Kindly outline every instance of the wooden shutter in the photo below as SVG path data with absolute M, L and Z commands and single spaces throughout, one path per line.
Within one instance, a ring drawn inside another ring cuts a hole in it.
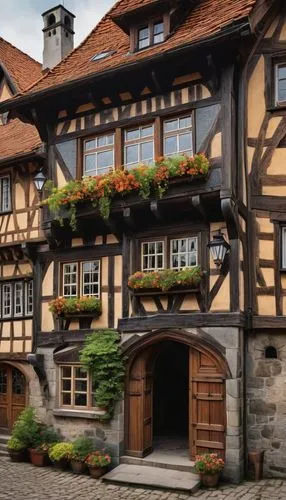
M 127 419 L 127 438 L 126 453 L 133 456 L 143 457 L 152 451 L 153 433 L 153 372 L 146 370 L 150 352 L 145 352 L 135 360 L 131 369 L 128 382 L 127 395 L 128 400 L 127 403 L 128 412 Z
M 190 373 L 190 433 L 190 448 L 192 457 L 199 453 L 215 452 L 224 457 L 225 445 L 225 378 L 214 358 L 198 351 L 190 349 L 190 361 L 189 365 Z

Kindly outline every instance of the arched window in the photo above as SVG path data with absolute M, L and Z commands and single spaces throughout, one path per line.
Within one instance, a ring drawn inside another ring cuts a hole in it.
M 50 14 L 48 17 L 47 24 L 47 26 L 51 26 L 56 23 L 56 19 L 54 14 Z
M 277 359 L 277 350 L 276 348 L 272 346 L 269 346 L 265 348 L 265 358 L 268 359 Z
M 64 23 L 66 27 L 70 28 L 71 26 L 71 21 L 70 17 L 66 15 L 64 18 Z

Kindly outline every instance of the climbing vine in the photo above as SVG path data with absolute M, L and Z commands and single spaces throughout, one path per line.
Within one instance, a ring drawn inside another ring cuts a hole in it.
M 95 395 L 96 405 L 106 409 L 106 414 L 101 418 L 107 420 L 111 418 L 114 410 L 115 403 L 122 398 L 124 374 L 124 359 L 121 352 L 120 343 L 120 337 L 118 333 L 112 330 L 98 330 L 87 337 L 83 348 L 80 353 L 80 360 L 85 367 L 91 374 L 95 391 Z

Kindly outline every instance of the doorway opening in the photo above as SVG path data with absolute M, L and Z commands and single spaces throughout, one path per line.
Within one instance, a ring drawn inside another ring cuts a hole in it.
M 184 344 L 172 341 L 161 342 L 155 359 L 154 370 L 153 401 L 153 449 L 162 452 L 171 451 L 176 454 L 180 455 L 188 455 L 189 414 L 189 347 Z
M 27 396 L 27 386 L 25 377 L 22 372 L 12 365 L 2 363 L 4 364 L 0 364 L 0 429 L 6 429 L 11 430 L 20 413 L 25 409 Z

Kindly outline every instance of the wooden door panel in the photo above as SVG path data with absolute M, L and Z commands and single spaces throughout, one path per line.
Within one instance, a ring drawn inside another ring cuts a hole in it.
M 26 391 L 27 389 L 25 377 L 18 369 L 9 365 L 2 364 L 0 367 L 0 427 L 7 427 L 11 429 L 15 421 L 26 406 Z
M 214 451 L 223 456 L 225 448 L 225 384 L 224 377 L 219 366 L 213 358 L 190 349 L 190 391 L 191 395 L 190 444 L 190 448 L 192 457 L 199 453 L 204 453 Z

